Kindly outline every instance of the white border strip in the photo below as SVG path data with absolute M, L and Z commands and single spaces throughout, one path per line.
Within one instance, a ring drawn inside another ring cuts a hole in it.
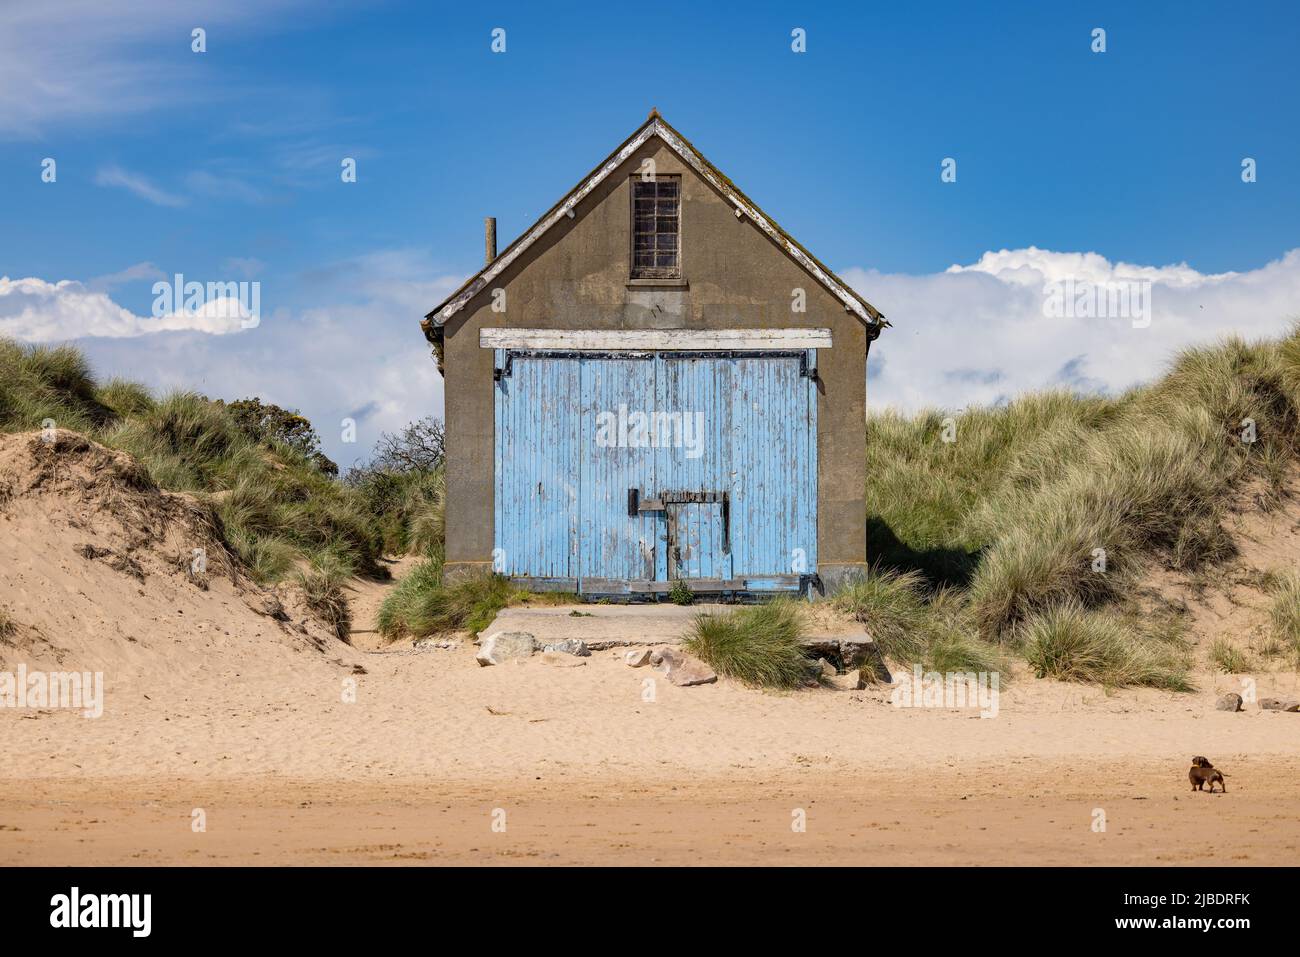
M 698 350 L 775 351 L 832 348 L 832 330 L 825 328 L 683 330 L 569 330 L 487 328 L 479 331 L 480 347 L 495 349 L 584 351 L 674 351 Z

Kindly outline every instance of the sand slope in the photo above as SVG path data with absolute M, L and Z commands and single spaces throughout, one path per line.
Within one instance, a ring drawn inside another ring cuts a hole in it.
M 261 589 L 245 575 L 223 545 L 214 514 L 195 497 L 159 490 L 130 456 L 106 448 L 70 431 L 58 430 L 46 437 L 39 433 L 0 435 L 0 602 L 13 624 L 0 641 L 0 666 L 103 671 L 111 687 L 138 682 L 159 697 L 188 694 L 189 688 L 237 672 L 317 666 L 346 648 L 310 617 L 293 588 Z

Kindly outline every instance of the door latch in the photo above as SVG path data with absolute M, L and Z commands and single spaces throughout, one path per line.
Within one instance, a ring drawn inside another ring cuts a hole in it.
M 630 488 L 628 492 L 628 513 L 630 517 L 634 517 L 639 513 L 658 511 L 665 511 L 663 500 L 656 498 L 641 499 L 640 489 Z

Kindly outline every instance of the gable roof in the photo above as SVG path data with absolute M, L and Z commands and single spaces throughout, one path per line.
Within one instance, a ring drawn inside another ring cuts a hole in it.
M 463 308 L 550 229 L 573 212 L 576 206 L 652 137 L 657 137 L 726 198 L 734 207 L 738 216 L 745 216 L 766 233 L 773 242 L 815 278 L 875 333 L 889 324 L 881 313 L 780 227 L 689 142 L 660 116 L 657 110 L 652 110 L 647 121 L 576 186 L 494 259 L 426 315 L 421 325 L 429 339 L 440 337 L 443 324 Z

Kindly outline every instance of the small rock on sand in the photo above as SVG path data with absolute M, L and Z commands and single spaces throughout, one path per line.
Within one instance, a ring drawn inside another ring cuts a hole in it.
M 1300 712 L 1300 701 L 1290 698 L 1263 698 L 1259 700 L 1259 709 L 1264 710 L 1290 712 Z
M 655 648 L 650 652 L 649 661 L 653 666 L 665 673 L 670 683 L 682 687 L 688 687 L 716 682 L 717 676 L 704 662 L 671 648 Z
M 681 687 L 688 687 L 716 682 L 718 676 L 702 662 L 691 658 L 686 658 L 667 670 L 666 676 L 671 684 Z
M 564 639 L 564 640 L 545 644 L 541 649 L 545 652 L 555 652 L 580 657 L 586 657 L 590 655 L 590 651 L 585 643 L 579 639 Z
M 649 661 L 651 665 L 660 670 L 666 672 L 684 659 L 684 654 L 668 647 L 658 647 L 651 650 Z
M 525 632 L 500 632 L 483 639 L 475 660 L 482 666 L 497 665 L 510 660 L 521 660 L 530 657 L 535 649 L 535 642 L 532 634 Z
M 624 655 L 625 663 L 631 667 L 637 668 L 642 667 L 650 663 L 651 657 L 651 649 L 629 650 Z
M 1216 703 L 1216 710 L 1234 712 L 1243 711 L 1241 695 L 1234 693 L 1227 693 L 1218 699 Z

